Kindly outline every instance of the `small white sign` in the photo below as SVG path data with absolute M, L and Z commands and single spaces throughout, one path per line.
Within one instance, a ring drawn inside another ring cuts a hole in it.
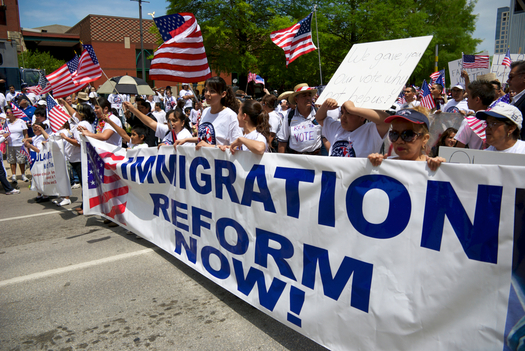
M 449 69 L 450 87 L 456 86 L 454 85 L 460 84 L 464 85 L 465 83 L 464 79 L 461 77 L 462 63 L 462 59 L 458 59 L 448 63 Z M 487 74 L 491 71 L 487 68 L 476 68 L 474 69 L 465 69 L 469 76 L 471 82 L 477 79 L 481 75 Z M 484 52 L 480 55 L 488 55 L 488 52 Z
M 352 100 L 356 106 L 360 107 L 384 110 L 390 108 L 396 99 L 423 55 L 433 36 L 420 37 L 358 44 L 354 44 L 322 93 L 316 103 L 321 105 L 327 98 L 334 98 L 341 106 L 345 101 Z
M 439 156 L 445 158 L 450 163 L 480 164 L 502 165 L 513 166 L 525 166 L 525 155 L 521 154 L 499 152 L 483 150 L 467 149 L 463 148 L 443 147 L 443 146 L 439 148 Z
M 505 55 L 503 54 L 498 54 L 493 56 L 492 64 L 490 72 L 495 74 L 497 79 L 502 83 L 506 83 L 509 74 L 511 69 L 501 64 Z M 520 54 L 511 54 L 511 62 L 521 61 L 525 60 L 525 53 Z

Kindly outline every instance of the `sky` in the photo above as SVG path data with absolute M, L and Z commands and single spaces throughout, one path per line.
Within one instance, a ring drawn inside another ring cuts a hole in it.
M 71 0 L 19 0 L 20 16 L 21 26 L 24 28 L 32 28 L 56 24 L 69 26 L 73 26 L 89 14 L 107 15 L 138 18 L 139 15 L 138 2 L 127 0 L 91 0 L 87 1 Z M 494 51 L 495 32 L 497 8 L 510 5 L 510 0 L 478 0 L 474 11 L 478 16 L 476 30 L 473 36 L 484 41 L 477 47 L 478 51 L 483 51 L 487 50 L 492 55 Z M 152 18 L 148 13 L 155 12 L 156 17 L 165 15 L 168 4 L 167 0 L 149 0 L 149 3 L 143 3 L 143 9 L 142 14 L 143 18 Z M 60 9 L 51 11 L 48 9 Z

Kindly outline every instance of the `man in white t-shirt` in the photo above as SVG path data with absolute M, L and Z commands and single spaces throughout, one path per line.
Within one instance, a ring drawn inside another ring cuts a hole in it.
M 14 85 L 10 85 L 9 87 L 9 91 L 6 95 L 6 100 L 8 103 L 15 100 L 16 98 L 20 93 L 15 91 L 15 89 Z
M 462 122 L 460 127 L 454 138 L 457 140 L 456 147 L 464 148 L 467 144 L 470 149 L 482 149 L 485 137 L 485 123 L 472 116 L 467 116 Z M 468 97 L 468 108 L 476 112 L 486 110 L 495 98 L 495 92 L 493 86 L 489 82 L 483 81 L 474 81 L 467 86 Z
M 435 113 L 445 112 L 446 113 L 460 113 L 465 116 L 466 115 L 472 114 L 475 112 L 468 108 L 468 104 L 466 99 L 464 99 L 464 87 L 460 84 L 458 84 L 451 89 L 452 98 L 444 105 L 442 109 L 436 111 Z
M 406 109 L 415 107 L 420 105 L 420 103 L 417 99 L 417 93 L 416 89 L 412 86 L 411 86 L 404 88 L 403 92 L 405 99 L 405 103 L 396 107 L 396 111 L 403 109 Z
M 316 155 L 320 154 L 322 141 L 321 136 L 321 127 L 315 120 L 315 116 L 316 112 L 313 106 L 313 98 L 317 92 L 317 89 L 311 88 L 305 83 L 295 85 L 294 93 L 289 96 L 288 101 L 296 105 L 291 121 L 288 116 L 284 117 L 281 128 L 277 134 L 278 146 L 278 152 L 282 153 L 286 152 L 295 153 Z
M 192 99 L 194 96 L 190 89 L 190 87 L 189 83 L 183 83 L 182 86 L 182 88 L 179 93 L 179 97 L 184 99 L 185 101 L 184 109 L 189 107 L 190 109 L 193 106 Z

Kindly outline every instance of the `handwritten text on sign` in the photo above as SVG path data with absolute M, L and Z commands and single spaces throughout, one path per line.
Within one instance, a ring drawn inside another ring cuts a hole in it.
M 346 101 L 352 100 L 356 106 L 377 109 L 387 109 L 392 105 L 423 55 L 433 36 L 421 37 L 377 42 L 358 44 L 353 45 L 351 49 L 326 87 L 316 103 L 321 104 L 327 99 L 334 98 L 340 105 Z

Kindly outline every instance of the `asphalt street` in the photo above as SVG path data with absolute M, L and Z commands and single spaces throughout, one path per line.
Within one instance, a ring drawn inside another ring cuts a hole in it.
M 51 202 L 39 203 L 34 202 L 36 193 L 28 189 L 28 183 L 18 182 L 22 194 L 8 196 L 0 189 L 0 350 L 326 350 L 319 345 L 249 305 L 152 244 L 119 227 L 110 228 L 97 216 L 78 216 L 72 209 L 80 205 L 80 189 L 73 190 L 72 204 L 61 208 Z

